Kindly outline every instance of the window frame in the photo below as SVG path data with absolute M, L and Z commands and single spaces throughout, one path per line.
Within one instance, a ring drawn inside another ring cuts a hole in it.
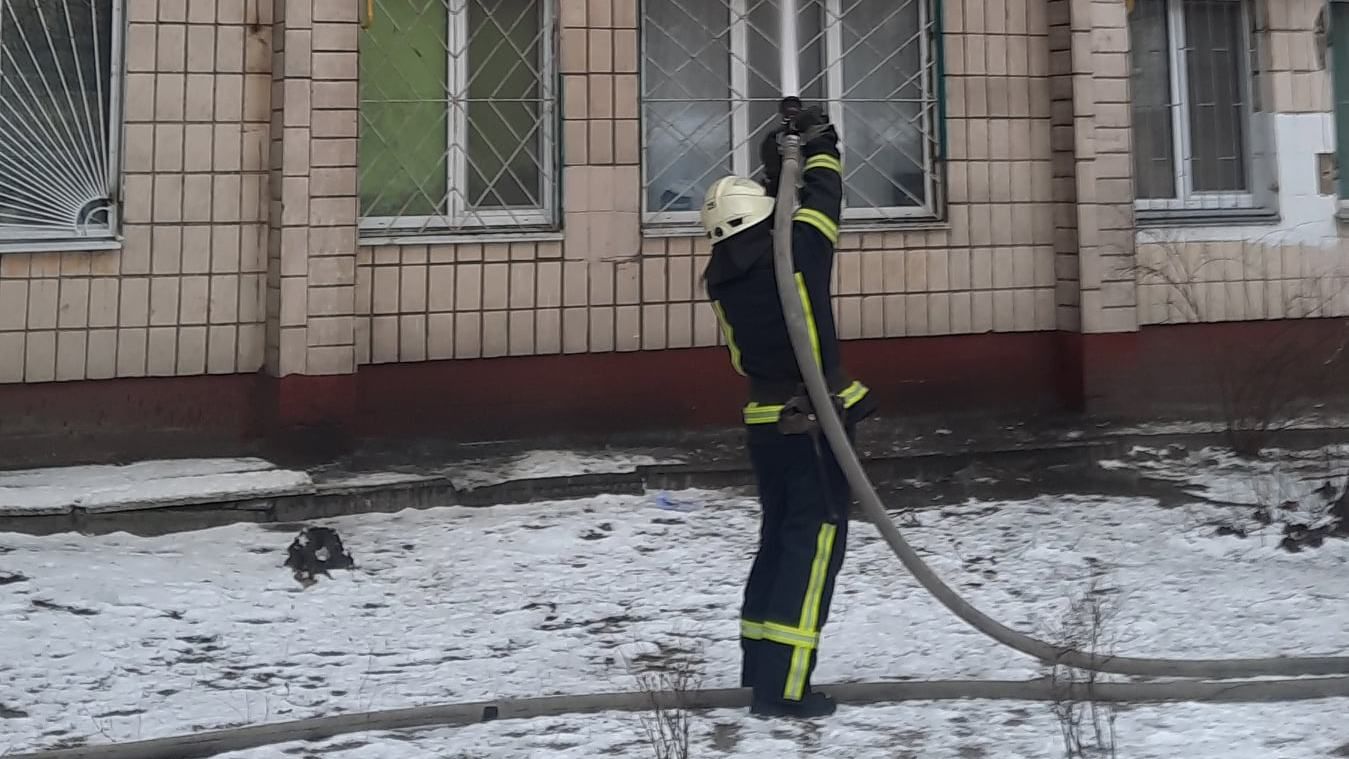
M 1237 4 L 1242 45 L 1239 70 L 1233 72 L 1241 87 L 1243 130 L 1242 158 L 1247 187 L 1245 191 L 1198 192 L 1193 189 L 1191 118 L 1192 105 L 1188 94 L 1187 47 L 1184 5 L 1189 0 L 1160 0 L 1166 4 L 1166 25 L 1168 54 L 1172 138 L 1171 143 L 1173 170 L 1172 184 L 1176 198 L 1135 198 L 1135 209 L 1142 214 L 1163 214 L 1180 212 L 1219 213 L 1247 213 L 1261 210 L 1266 206 L 1257 190 L 1260 173 L 1255 150 L 1257 131 L 1254 97 L 1255 49 L 1251 26 L 1251 6 L 1249 0 L 1218 0 Z
M 424 237 L 453 235 L 518 234 L 524 232 L 556 231 L 558 219 L 560 175 L 558 85 L 557 37 L 555 0 L 529 0 L 538 7 L 540 29 L 539 40 L 540 71 L 537 78 L 539 87 L 540 203 L 537 208 L 472 210 L 464 194 L 453 189 L 467 187 L 470 160 L 468 155 L 469 115 L 468 88 L 472 75 L 468 55 L 470 32 L 468 2 L 447 5 L 447 40 L 450 47 L 445 52 L 449 90 L 446 103 L 446 162 L 447 182 L 446 213 L 433 215 L 377 216 L 368 217 L 358 211 L 358 232 L 365 237 L 411 236 Z M 451 49 L 464 51 L 459 56 L 451 55 Z
M 910 0 L 918 6 L 919 71 L 905 81 L 919 80 L 921 91 L 920 120 L 922 139 L 925 203 L 915 206 L 848 206 L 846 184 L 848 165 L 845 102 L 843 31 L 840 21 L 844 0 L 823 0 L 821 44 L 827 63 L 820 74 L 826 95 L 825 102 L 837 130 L 844 153 L 845 188 L 842 219 L 846 226 L 891 226 L 940 221 L 945 200 L 941 181 L 944 134 L 944 99 L 940 0 Z M 738 176 L 750 176 L 757 166 L 757 146 L 750 131 L 749 108 L 755 100 L 749 96 L 749 4 L 755 0 L 726 0 L 729 38 L 730 89 L 724 102 L 729 103 L 730 170 Z M 680 232 L 700 226 L 699 211 L 652 211 L 649 207 L 650 166 L 645 111 L 643 107 L 641 130 L 641 213 L 643 226 L 655 232 Z M 640 61 L 639 88 L 645 105 L 649 68 L 644 51 Z M 648 26 L 643 21 L 641 30 L 642 50 L 646 51 Z
M 15 228 L 8 225 L 0 225 L 0 251 L 52 249 L 67 250 L 93 250 L 114 247 L 120 242 L 123 221 L 122 200 L 125 193 L 125 176 L 122 165 L 125 135 L 124 108 L 126 80 L 125 72 L 126 0 L 109 0 L 110 27 L 109 54 L 105 84 L 108 101 L 108 114 L 106 126 L 106 172 L 105 177 L 108 203 L 103 209 L 106 214 L 106 223 L 93 226 L 87 224 L 70 229 Z M 5 23 L 4 12 L 0 9 L 0 27 Z
M 1345 86 L 1349 90 L 1349 64 L 1342 71 L 1336 64 L 1336 42 L 1349 46 L 1349 29 L 1345 30 L 1342 37 L 1335 27 L 1336 7 L 1344 9 L 1344 14 L 1349 14 L 1349 0 L 1330 0 L 1325 7 L 1324 40 L 1326 47 L 1326 64 L 1332 80 L 1331 93 L 1332 117 L 1335 122 L 1335 167 L 1336 175 L 1334 189 L 1338 217 L 1342 220 L 1349 220 L 1349 159 L 1349 141 L 1341 140 L 1340 136 L 1349 131 L 1349 100 L 1341 101 L 1339 97 L 1339 88 Z

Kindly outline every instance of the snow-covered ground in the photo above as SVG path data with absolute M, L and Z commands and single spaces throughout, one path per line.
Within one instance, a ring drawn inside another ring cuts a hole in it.
M 443 470 L 457 488 L 464 490 L 478 488 L 518 480 L 591 474 L 617 474 L 634 472 L 638 467 L 679 462 L 674 459 L 661 459 L 644 454 L 610 450 L 595 452 L 583 452 L 560 450 L 534 450 L 508 458 L 497 460 L 470 460 L 458 463 Z
M 312 491 L 311 478 L 304 472 L 279 469 L 270 462 L 255 458 L 223 458 L 146 461 L 123 465 L 99 465 L 8 471 L 0 471 L 0 515 L 65 514 L 78 507 L 90 512 L 103 512 L 133 509 L 176 506 L 234 499 L 238 500 Z
M 716 491 L 674 494 L 703 507 L 687 513 L 658 508 L 653 497 L 610 496 L 572 502 L 345 517 L 322 522 L 338 529 L 359 566 L 305 590 L 281 566 L 292 532 L 245 524 L 159 538 L 0 535 L 0 753 L 179 734 L 191 730 L 427 703 L 635 688 L 633 668 L 674 655 L 696 658 L 706 687 L 734 686 L 738 675 L 737 607 L 758 524 L 753 501 Z M 907 534 L 946 578 L 991 615 L 1021 629 L 1044 632 L 1060 627 L 1068 601 L 1094 588 L 1114 612 L 1107 631 L 1119 653 L 1183 657 L 1342 654 L 1349 648 L 1349 543 L 1340 540 L 1298 555 L 1277 550 L 1276 541 L 1215 536 L 1209 523 L 1227 511 L 1211 504 L 1166 510 L 1143 498 L 1049 497 L 1021 502 L 980 502 L 916 514 Z M 695 756 L 952 757 L 962 759 L 1062 756 L 1057 725 L 1046 705 L 940 703 L 846 708 L 817 725 L 760 722 L 726 710 L 695 717 Z M 856 523 L 816 681 L 968 677 L 1015 679 L 1041 674 L 1037 664 L 991 643 L 953 618 L 909 579 L 869 526 Z M 1120 757 L 1135 759 L 1349 756 L 1343 701 L 1286 705 L 1133 707 L 1119 714 Z M 348 758 L 647 756 L 638 715 L 598 715 L 393 735 L 374 734 L 236 753 L 234 759 L 309 756 Z

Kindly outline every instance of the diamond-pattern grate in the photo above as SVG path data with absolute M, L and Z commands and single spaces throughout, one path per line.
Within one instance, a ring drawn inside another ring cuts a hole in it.
M 779 97 L 778 0 L 645 0 L 643 15 L 643 89 L 645 209 L 650 222 L 680 224 L 689 222 L 709 184 L 727 173 L 758 174 L 757 145 L 775 120 Z M 936 31 L 929 0 L 803 0 L 797 4 L 801 96 L 808 102 L 825 102 L 843 138 L 847 217 L 875 221 L 936 215 L 939 191 L 934 165 L 939 147 L 934 40 Z
M 541 0 L 376 0 L 361 46 L 360 198 L 363 228 L 403 234 L 472 230 L 495 227 L 547 227 L 553 220 L 555 176 L 554 152 L 551 3 Z
M 115 0 L 3 0 L 0 4 L 0 239 L 73 238 L 110 235 L 116 223 L 113 118 L 117 105 L 113 53 L 120 21 Z

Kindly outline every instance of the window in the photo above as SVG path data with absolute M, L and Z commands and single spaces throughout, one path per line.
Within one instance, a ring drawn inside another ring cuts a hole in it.
M 1349 0 L 1333 0 L 1329 5 L 1329 53 L 1332 76 L 1336 127 L 1336 160 L 1338 171 L 1338 191 L 1342 216 L 1349 202 Z
M 759 171 L 758 144 L 775 120 L 781 94 L 777 38 L 779 20 L 777 0 L 645 0 L 643 7 L 644 210 L 648 224 L 692 224 L 709 184 L 726 174 L 753 175 Z M 936 165 L 939 115 L 936 94 L 935 25 L 928 0 L 798 0 L 798 30 L 801 94 L 806 102 L 825 102 L 845 144 L 845 218 L 862 222 L 934 217 L 939 209 Z
M 360 58 L 360 97 L 359 190 L 363 232 L 415 234 L 551 227 L 554 220 L 556 175 L 551 1 L 543 0 L 374 0 L 366 20 Z
M 1137 204 L 1140 210 L 1217 210 L 1254 208 L 1251 151 L 1250 47 L 1243 0 L 1137 0 L 1130 16 L 1132 70 L 1134 157 Z
M 0 3 L 0 241 L 63 240 L 111 237 L 116 227 L 118 117 L 120 74 L 114 50 L 120 43 L 120 3 L 109 0 L 5 0 Z

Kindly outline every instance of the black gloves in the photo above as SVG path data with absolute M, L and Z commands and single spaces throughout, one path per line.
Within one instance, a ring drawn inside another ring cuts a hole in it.
M 822 153 L 838 153 L 838 136 L 826 113 L 818 106 L 812 106 L 797 113 L 791 123 L 782 125 L 770 131 L 760 146 L 760 156 L 765 172 L 765 189 L 770 196 L 776 196 L 781 172 L 781 152 L 779 142 L 782 135 L 789 130 L 801 136 L 803 157 L 807 158 Z
M 763 165 L 765 178 L 763 183 L 768 196 L 777 197 L 779 180 L 781 172 L 782 159 L 779 139 L 786 129 L 785 124 L 774 129 L 767 134 L 760 147 L 760 158 Z

